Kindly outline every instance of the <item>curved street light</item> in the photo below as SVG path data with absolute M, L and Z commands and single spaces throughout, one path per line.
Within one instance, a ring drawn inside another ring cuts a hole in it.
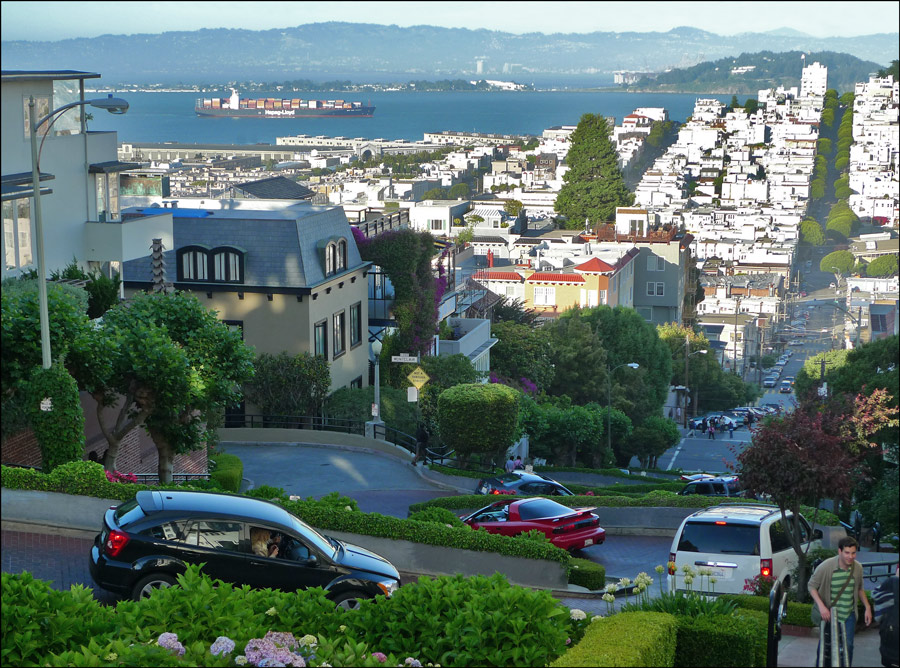
M 382 341 L 376 338 L 369 344 L 375 360 L 375 382 L 373 414 L 373 438 L 378 438 L 378 431 L 377 427 L 384 424 L 381 418 L 380 403 L 380 358 L 383 347 Z
M 608 449 L 611 453 L 611 391 L 612 373 L 618 369 L 626 366 L 635 369 L 639 368 L 639 364 L 634 362 L 619 365 L 611 369 L 607 366 L 608 373 L 607 378 L 608 399 L 607 406 L 607 425 Z
M 43 369 L 49 369 L 51 365 L 51 353 L 49 331 L 48 303 L 45 270 L 40 183 L 40 174 L 39 161 L 44 141 L 61 113 L 71 108 L 89 106 L 105 109 L 114 114 L 125 114 L 129 107 L 128 101 L 113 97 L 111 93 L 107 98 L 77 101 L 61 106 L 39 120 L 35 121 L 36 109 L 34 96 L 29 97 L 30 138 L 32 158 L 32 181 L 34 197 L 35 239 L 39 297 L 39 313 Z M 37 143 L 37 131 L 46 121 L 51 121 L 43 134 L 39 151 Z
M 688 372 L 688 361 L 691 356 L 699 354 L 703 354 L 704 355 L 708 353 L 708 349 L 702 349 L 691 352 L 686 352 L 690 349 L 686 341 L 685 372 L 685 396 L 688 401 L 690 398 L 689 379 Z M 688 421 L 688 406 L 686 400 L 685 404 L 683 420 L 683 425 L 686 430 Z

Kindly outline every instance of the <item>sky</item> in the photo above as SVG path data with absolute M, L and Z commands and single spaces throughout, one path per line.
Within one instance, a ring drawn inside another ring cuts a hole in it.
M 293 27 L 304 24 L 331 21 L 407 26 L 422 25 L 475 29 L 483 28 L 519 34 L 534 32 L 552 33 L 627 32 L 664 32 L 679 26 L 690 26 L 725 36 L 745 32 L 763 32 L 786 27 L 817 37 L 853 36 L 896 31 L 900 16 L 900 3 L 895 1 L 879 2 L 642 2 L 304 2 L 40 2 L 4 0 L 0 4 L 0 39 L 7 40 L 57 41 L 62 39 L 117 34 L 157 33 L 206 28 L 240 28 L 256 30 Z

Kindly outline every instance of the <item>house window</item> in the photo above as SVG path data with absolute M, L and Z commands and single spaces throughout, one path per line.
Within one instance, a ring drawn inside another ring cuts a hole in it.
M 555 305 L 555 287 L 549 286 L 536 286 L 534 289 L 534 304 L 537 306 L 551 306 Z
M 95 175 L 97 215 L 99 222 L 118 221 L 120 216 L 119 205 L 119 174 L 115 173 L 109 174 L 99 173 Z
M 660 282 L 647 282 L 647 296 L 664 296 L 664 283 Z
M 429 220 L 431 231 L 442 231 L 444 228 L 444 224 L 442 220 Z
M 361 389 L 362 387 L 362 376 L 358 376 L 357 378 L 353 379 L 350 383 L 350 389 Z
M 179 251 L 180 257 L 180 261 L 178 265 L 180 281 L 206 281 L 208 277 L 208 260 L 207 251 L 203 249 L 189 247 Z
M 337 245 L 336 271 L 341 271 L 345 269 L 347 265 L 347 241 L 342 239 Z
M 336 358 L 345 352 L 345 313 L 343 310 L 333 315 L 333 357 Z
M 327 345 L 327 321 L 321 321 L 315 325 L 314 334 L 314 344 L 315 348 L 314 355 L 323 357 L 327 360 L 328 356 Z
M 213 256 L 213 280 L 220 282 L 242 282 L 243 276 L 243 258 L 241 254 L 232 250 L 216 250 Z
M 329 244 L 326 248 L 325 257 L 326 264 L 325 269 L 325 275 L 328 276 L 335 272 L 335 248 L 333 244 Z
M 2 202 L 3 228 L 3 250 L 5 261 L 5 267 L 7 271 L 18 269 L 33 264 L 32 241 L 33 237 L 31 229 L 30 199 L 25 198 Z
M 647 259 L 648 261 L 647 271 L 665 271 L 665 260 L 661 257 L 653 255 L 649 255 Z
M 358 303 L 351 306 L 350 311 L 350 344 L 352 348 L 361 342 L 361 303 Z

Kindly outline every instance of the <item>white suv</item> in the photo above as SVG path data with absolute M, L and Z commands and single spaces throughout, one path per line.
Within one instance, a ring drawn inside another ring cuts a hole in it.
M 745 581 L 758 575 L 773 576 L 789 588 L 791 570 L 797 566 L 797 557 L 790 543 L 779 508 L 760 504 L 728 504 L 708 508 L 694 513 L 683 520 L 673 540 L 669 560 L 675 563 L 675 568 L 669 568 L 669 589 L 686 591 L 683 566 L 688 565 L 696 572 L 701 568 L 709 568 L 718 582 L 708 587 L 704 578 L 695 577 L 691 590 L 698 591 L 702 588 L 712 594 L 733 593 L 744 593 Z M 822 530 L 813 530 L 801 514 L 800 523 L 803 534 L 803 549 L 821 547 Z M 793 516 L 791 512 L 786 512 L 789 522 Z

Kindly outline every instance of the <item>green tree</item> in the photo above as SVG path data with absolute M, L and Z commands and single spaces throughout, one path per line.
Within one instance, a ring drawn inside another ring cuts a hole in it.
M 896 81 L 900 80 L 900 61 L 896 60 L 892 60 L 889 68 L 882 69 L 878 71 L 878 77 L 883 78 L 889 76 L 893 76 L 895 82 Z
M 318 416 L 321 412 L 324 401 L 329 391 L 331 383 L 329 364 L 324 358 L 306 353 L 291 355 L 286 352 L 282 352 L 276 355 L 265 353 L 259 354 L 254 362 L 255 374 L 252 380 L 245 385 L 245 395 L 247 400 L 255 404 L 265 416 Z
M 79 369 L 82 385 L 97 401 L 100 427 L 110 446 L 103 466 L 114 470 L 121 438 L 134 426 L 142 424 L 154 441 L 159 455 L 158 474 L 161 482 L 171 482 L 173 455 L 197 449 L 216 435 L 206 428 L 226 406 L 236 404 L 241 399 L 241 386 L 253 376 L 253 352 L 243 342 L 240 334 L 231 330 L 193 296 L 182 291 L 169 294 L 138 294 L 127 302 L 114 307 L 105 314 L 102 325 L 76 344 L 87 363 Z M 113 420 L 106 422 L 98 407 L 117 405 L 121 406 Z
M 642 424 L 634 428 L 631 443 L 631 454 L 637 457 L 642 468 L 655 468 L 658 457 L 681 440 L 681 433 L 676 423 L 672 420 L 656 416 L 650 416 L 644 420 Z
M 879 257 L 869 263 L 866 269 L 867 275 L 873 277 L 884 277 L 893 276 L 898 274 L 898 257 L 895 253 Z
M 834 110 L 830 108 L 827 108 L 823 110 L 821 117 L 822 123 L 827 127 L 832 127 L 834 122 L 835 115 Z
M 602 468 L 612 464 L 612 457 L 606 447 L 606 410 L 595 404 L 589 404 L 585 406 L 558 406 L 548 405 L 544 407 L 546 430 L 539 438 L 539 446 L 537 451 L 546 454 L 557 464 L 567 466 L 575 466 L 580 462 L 590 467 Z
M 504 204 L 504 211 L 511 216 L 517 217 L 524 207 L 523 203 L 520 201 L 512 199 L 513 200 L 507 200 Z
M 371 420 L 371 407 L 374 402 L 374 385 L 363 388 L 340 388 L 326 398 L 323 413 L 330 418 L 363 422 Z M 406 390 L 382 385 L 379 398 L 380 402 L 381 418 L 387 426 L 409 435 L 415 435 L 419 418 L 416 404 L 408 401 Z
M 567 157 L 569 168 L 564 177 L 564 184 L 556 199 L 555 210 L 566 216 L 568 229 L 581 229 L 587 221 L 594 224 L 613 220 L 616 207 L 632 205 L 634 195 L 627 189 L 618 166 L 618 157 L 606 119 L 600 115 L 584 114 L 571 137 L 571 145 Z
M 551 362 L 554 366 L 555 372 L 547 393 L 555 396 L 568 395 L 574 403 L 582 405 L 593 402 L 606 404 L 606 373 L 607 353 L 596 334 L 585 320 L 579 317 L 563 317 L 545 326 L 550 337 Z
M 502 461 L 507 450 L 513 443 L 518 427 L 518 406 L 520 394 L 511 388 L 500 384 L 464 384 L 445 389 L 438 398 L 437 418 L 440 437 L 446 445 L 452 448 L 464 463 L 473 455 L 479 454 L 495 462 Z
M 452 200 L 463 199 L 467 199 L 470 194 L 470 189 L 468 184 L 464 183 L 459 183 L 454 185 L 449 189 L 448 198 Z
M 825 195 L 825 189 L 826 187 L 825 180 L 821 178 L 817 178 L 812 181 L 810 185 L 810 195 L 811 199 L 816 200 L 822 199 Z
M 815 246 L 822 246 L 825 241 L 825 236 L 821 226 L 816 220 L 808 218 L 801 221 L 800 228 L 800 241 Z
M 27 411 L 30 423 L 41 451 L 42 471 L 48 473 L 61 464 L 82 459 L 85 447 L 84 426 L 84 416 L 80 401 L 77 383 L 60 362 L 55 362 L 48 370 L 40 366 L 35 367 L 27 387 Z
M 434 188 L 424 193 L 423 200 L 441 200 L 448 199 L 448 194 L 446 189 L 440 188 Z
M 521 382 L 521 378 L 526 378 L 536 385 L 539 391 L 547 389 L 554 378 L 555 373 L 551 361 L 550 335 L 545 328 L 534 328 L 527 324 L 520 324 L 510 321 L 499 321 L 491 325 L 491 335 L 498 340 L 491 350 L 491 369 L 493 374 L 508 381 Z
M 832 140 L 824 137 L 819 139 L 817 143 L 817 147 L 818 153 L 824 156 L 827 156 L 831 154 L 833 150 Z
M 504 322 L 510 322 L 534 326 L 537 319 L 537 313 L 532 309 L 526 309 L 521 299 L 502 296 L 493 306 L 491 312 L 491 319 L 493 323 Z
M 471 362 L 465 355 L 459 354 L 452 355 L 425 356 L 421 358 L 421 367 L 431 379 L 421 389 L 419 393 L 419 406 L 421 418 L 429 434 L 438 434 L 437 409 L 438 398 L 444 390 L 457 385 L 473 384 L 479 381 L 483 374 L 475 370 Z
M 853 268 L 855 260 L 851 251 L 835 251 L 823 257 L 819 266 L 820 271 L 832 273 L 836 270 L 842 275 L 848 275 Z
M 759 107 L 758 100 L 754 98 L 750 98 L 746 100 L 744 105 L 744 109 L 746 113 L 751 115 L 756 113 Z
M 466 215 L 465 218 L 466 222 L 473 227 L 479 224 L 484 222 L 484 218 L 481 216 L 476 214 Z

